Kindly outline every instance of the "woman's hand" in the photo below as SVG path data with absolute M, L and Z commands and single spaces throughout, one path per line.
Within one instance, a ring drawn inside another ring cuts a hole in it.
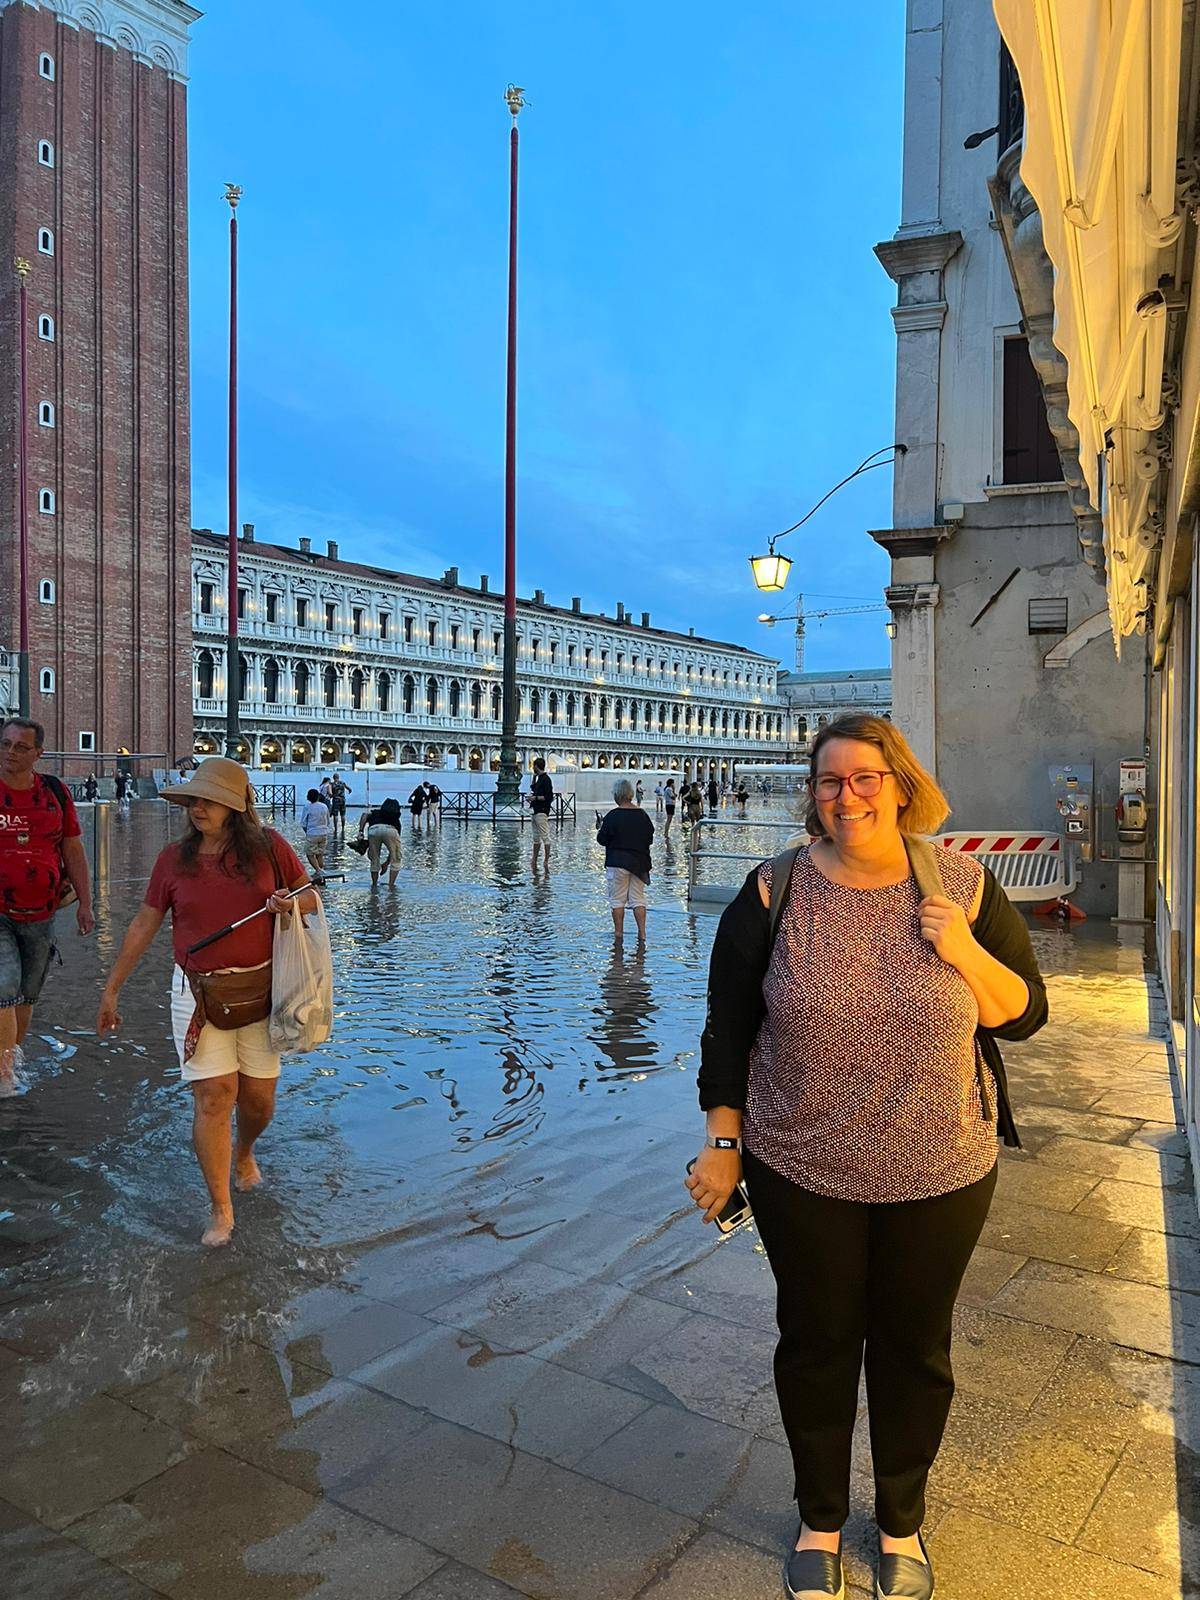
M 117 994 L 107 989 L 102 994 L 96 1022 L 96 1032 L 101 1038 L 108 1032 L 114 1032 L 120 1027 L 122 1019 L 117 1009 Z
M 713 1220 L 724 1208 L 742 1175 L 741 1155 L 735 1150 L 718 1150 L 706 1145 L 700 1152 L 692 1171 L 685 1177 L 685 1184 L 696 1206 L 704 1210 L 703 1222 L 707 1223 Z
M 293 908 L 294 902 L 289 892 L 285 890 L 276 890 L 271 896 L 267 904 L 270 911 L 277 915 L 289 915 Z
M 939 957 L 949 965 L 960 970 L 971 961 L 978 948 L 975 941 L 964 909 L 943 895 L 933 895 L 922 900 L 918 908 L 920 932 L 933 946 Z

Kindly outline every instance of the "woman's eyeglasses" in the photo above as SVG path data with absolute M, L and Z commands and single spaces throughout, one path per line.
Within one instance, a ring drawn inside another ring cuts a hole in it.
M 885 777 L 893 774 L 889 768 L 881 771 L 865 769 L 840 778 L 832 774 L 826 774 L 807 781 L 809 789 L 818 800 L 827 801 L 839 798 L 844 786 L 848 786 L 852 793 L 861 798 L 870 798 L 879 794 Z

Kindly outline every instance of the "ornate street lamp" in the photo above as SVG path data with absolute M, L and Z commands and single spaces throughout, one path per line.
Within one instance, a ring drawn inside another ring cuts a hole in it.
M 495 805 L 499 811 L 520 812 L 520 773 L 517 756 L 517 725 L 519 706 L 517 690 L 516 557 L 516 375 L 517 345 L 517 217 L 519 136 L 516 119 L 524 104 L 524 90 L 510 83 L 504 94 L 511 114 L 508 279 L 505 500 L 505 608 L 503 638 L 502 719 L 500 758 Z
M 226 757 L 240 760 L 240 678 L 238 654 L 238 626 L 237 469 L 237 367 L 238 345 L 237 309 L 237 248 L 238 242 L 236 210 L 243 192 L 240 186 L 227 183 L 225 197 L 230 209 L 230 293 L 229 338 L 228 451 L 228 597 L 226 671 Z
M 896 454 L 905 454 L 907 446 L 897 443 L 872 452 L 858 467 L 830 489 L 799 521 L 770 539 L 767 554 L 749 558 L 756 586 L 764 592 L 779 592 L 785 587 L 792 561 L 776 553 L 776 545 L 778 541 L 799 529 L 835 494 L 851 480 L 866 472 L 889 464 Z

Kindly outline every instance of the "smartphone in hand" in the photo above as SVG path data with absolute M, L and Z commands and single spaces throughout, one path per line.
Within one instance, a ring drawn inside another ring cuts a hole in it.
M 743 1182 L 739 1180 L 722 1211 L 713 1219 L 719 1231 L 723 1234 L 728 1235 L 750 1224 L 754 1220 L 748 1193 Z M 687 1164 L 686 1172 L 690 1175 L 697 1163 L 694 1159 Z

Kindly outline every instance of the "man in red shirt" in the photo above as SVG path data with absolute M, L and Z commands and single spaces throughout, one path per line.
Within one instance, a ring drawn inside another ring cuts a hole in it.
M 88 866 L 74 805 L 63 783 L 34 770 L 45 746 L 43 726 L 29 719 L 9 718 L 0 729 L 0 1097 L 17 1091 L 16 1071 L 21 1046 L 53 954 L 53 919 L 67 880 L 77 895 L 76 921 L 80 934 L 89 934 L 94 927 Z

